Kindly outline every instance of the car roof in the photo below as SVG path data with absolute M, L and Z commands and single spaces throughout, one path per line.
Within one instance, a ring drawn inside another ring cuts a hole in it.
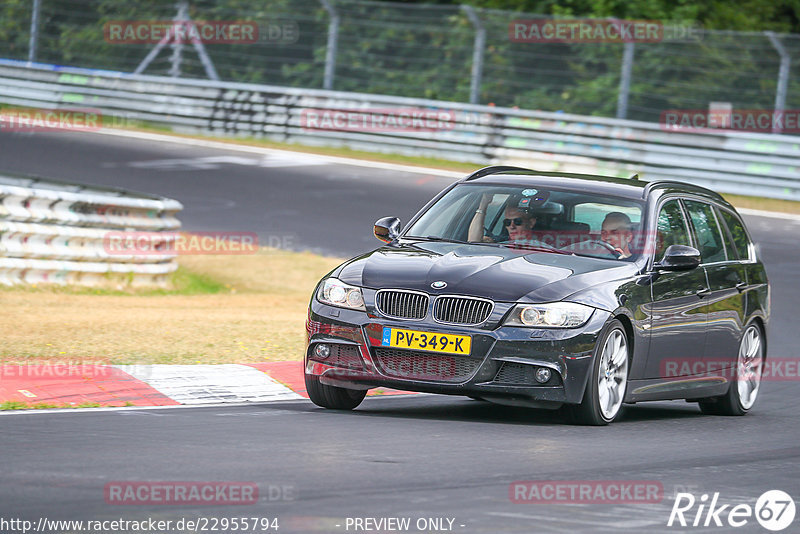
M 589 193 L 600 193 L 634 199 L 647 199 L 654 193 L 659 191 L 668 192 L 691 193 L 703 196 L 728 206 L 730 205 L 718 193 L 703 187 L 675 180 L 641 181 L 636 174 L 631 178 L 624 178 L 587 174 L 539 171 L 520 167 L 504 166 L 491 166 L 478 170 L 458 182 L 463 183 L 497 184 L 547 187 L 573 189 Z

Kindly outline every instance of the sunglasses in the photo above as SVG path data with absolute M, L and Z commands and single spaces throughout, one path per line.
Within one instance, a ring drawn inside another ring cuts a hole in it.
M 504 218 L 503 223 L 505 227 L 509 227 L 512 223 L 516 226 L 520 226 L 525 222 L 528 220 L 518 217 L 517 217 L 513 219 Z

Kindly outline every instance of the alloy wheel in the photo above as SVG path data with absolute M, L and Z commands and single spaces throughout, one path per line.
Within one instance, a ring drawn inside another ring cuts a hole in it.
M 628 348 L 624 333 L 616 328 L 607 338 L 603 347 L 598 375 L 598 396 L 600 411 L 605 419 L 610 420 L 616 416 L 622 404 L 627 382 L 628 366 Z

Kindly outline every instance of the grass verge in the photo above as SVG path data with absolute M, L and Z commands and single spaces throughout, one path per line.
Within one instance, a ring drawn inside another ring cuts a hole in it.
M 65 404 L 39 403 L 29 404 L 16 401 L 8 401 L 0 403 L 0 411 L 19 410 L 42 409 L 56 409 L 71 408 L 75 409 L 80 408 L 91 408 L 102 407 L 99 403 L 88 402 L 77 404 Z M 131 402 L 127 402 L 120 406 L 133 406 Z
M 722 196 L 737 208 L 743 208 L 777 212 L 795 214 L 800 214 L 800 202 L 778 199 L 774 199 L 730 194 L 722 192 Z
M 301 360 L 308 301 L 317 281 L 342 261 L 312 254 L 264 249 L 257 254 L 245 256 L 183 256 L 179 258 L 181 268 L 175 276 L 175 288 L 170 290 L 137 289 L 125 290 L 89 289 L 49 286 L 4 288 L 0 294 L 4 304 L 0 309 L 0 326 L 3 332 L 0 360 L 7 363 L 48 362 L 131 364 L 208 364 Z

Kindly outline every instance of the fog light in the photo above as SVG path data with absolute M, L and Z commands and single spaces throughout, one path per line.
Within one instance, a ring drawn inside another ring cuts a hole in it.
M 317 344 L 314 349 L 315 356 L 321 359 L 327 359 L 330 355 L 330 347 L 325 344 Z
M 545 383 L 549 381 L 552 375 L 551 370 L 547 368 L 543 367 L 539 367 L 536 372 L 535 377 L 536 381 L 540 383 Z

